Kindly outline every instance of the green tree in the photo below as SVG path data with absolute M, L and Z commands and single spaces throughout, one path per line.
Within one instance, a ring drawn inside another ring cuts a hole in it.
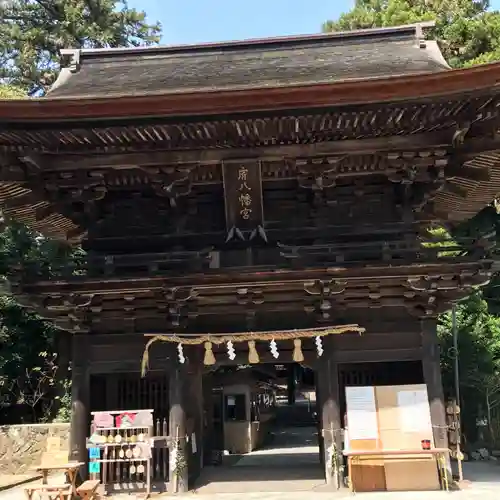
M 496 11 L 489 11 L 489 1 L 459 0 L 356 0 L 354 8 L 349 12 L 344 14 L 336 21 L 328 21 L 324 23 L 323 30 L 327 32 L 379 27 L 394 26 L 432 20 L 437 22 L 432 32 L 433 39 L 437 40 L 445 58 L 452 67 L 460 67 L 500 60 L 500 13 Z
M 147 24 L 145 13 L 128 8 L 126 2 L 107 0 L 0 0 L 0 99 L 22 98 L 30 94 L 43 94 L 55 79 L 59 68 L 59 55 L 62 48 L 116 47 L 158 43 L 160 35 L 160 24 Z M 47 419 L 58 413 L 64 417 L 66 408 L 57 402 L 68 402 L 67 364 L 62 360 L 61 352 L 68 351 L 68 334 L 58 330 L 49 322 L 23 307 L 0 286 L 0 421 L 11 423 L 22 420 Z M 48 239 L 13 221 L 5 220 L 0 211 L 0 282 L 5 285 L 5 278 L 17 279 L 35 269 L 49 276 L 63 266 L 79 263 L 83 253 L 81 248 L 72 249 L 62 243 Z
M 155 44 L 160 40 L 160 23 L 148 24 L 145 13 L 129 8 L 126 1 L 106 0 L 5 0 L 0 3 L 0 79 L 25 89 L 31 94 L 45 91 L 53 82 L 58 71 L 60 50 L 64 48 L 86 48 L 119 47 Z
M 60 410 L 60 403 L 65 394 L 67 373 L 68 366 L 57 353 L 68 339 L 68 334 L 59 331 L 49 322 L 42 320 L 38 315 L 23 308 L 5 289 L 0 295 L 0 421 L 33 421 L 50 418 Z M 81 253 L 80 249 L 73 250 L 64 244 L 43 237 L 30 231 L 26 227 L 11 222 L 6 224 L 0 235 L 0 278 L 5 288 L 6 278 L 18 279 L 20 275 L 26 275 L 32 269 L 44 269 L 49 276 L 55 267 L 73 262 Z
M 460 386 L 463 405 L 462 420 L 465 433 L 472 440 L 476 440 L 476 417 L 484 417 L 488 391 L 491 389 L 491 383 L 498 384 L 498 378 L 500 374 L 500 318 L 490 313 L 487 302 L 483 299 L 481 291 L 477 291 L 468 299 L 459 304 L 456 309 L 458 341 L 460 368 Z M 441 362 L 444 387 L 448 389 L 449 395 L 453 397 L 454 377 L 454 356 L 451 312 L 440 316 L 438 330 L 441 342 Z

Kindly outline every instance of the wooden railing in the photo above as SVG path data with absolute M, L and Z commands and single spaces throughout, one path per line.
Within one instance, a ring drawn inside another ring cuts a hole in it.
M 284 269 L 334 265 L 348 267 L 378 264 L 383 265 L 409 265 L 439 262 L 452 263 L 457 261 L 468 262 L 476 262 L 485 259 L 495 259 L 495 251 L 484 243 L 472 239 L 462 240 L 458 243 L 449 240 L 437 241 L 428 244 L 413 240 L 371 241 L 314 245 L 292 245 L 278 244 L 248 249 L 214 250 L 210 248 L 197 251 L 175 251 L 156 253 L 128 254 L 88 255 L 78 263 L 52 263 L 50 267 L 34 262 L 20 266 L 11 266 L 11 275 L 25 282 L 32 282 L 49 279 L 77 280 L 91 278 L 124 277 L 180 276 L 192 273 L 220 272 L 220 270 L 253 269 L 260 271 L 271 269 Z

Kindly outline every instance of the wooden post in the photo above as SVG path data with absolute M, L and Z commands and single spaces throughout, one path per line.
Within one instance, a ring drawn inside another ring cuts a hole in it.
M 203 367 L 203 354 L 199 346 L 189 346 L 188 354 L 189 366 L 189 376 L 184 382 L 188 384 L 185 388 L 185 394 L 189 396 L 189 400 L 185 402 L 189 405 L 189 417 L 192 418 L 194 424 L 192 429 L 192 433 L 189 437 L 188 449 L 191 455 L 193 468 L 190 472 L 189 480 L 196 481 L 200 475 L 203 464 L 203 387 L 202 383 Z M 197 442 L 193 445 L 193 436 Z
M 211 372 L 207 372 L 203 374 L 202 386 L 203 384 L 203 425 L 204 429 L 203 436 L 203 446 L 204 458 L 203 456 L 204 463 L 210 463 L 212 460 L 212 455 L 215 448 L 214 412 L 212 395 L 213 381 L 213 377 Z
M 321 466 L 324 467 L 324 448 L 323 425 L 323 420 L 322 413 L 323 403 L 324 386 L 324 382 L 325 378 L 323 374 L 325 370 L 322 370 L 319 362 L 317 362 L 315 369 L 316 400 L 316 405 L 318 426 L 319 457 Z
M 294 363 L 289 365 L 288 370 L 287 392 L 288 396 L 288 405 L 295 405 L 296 395 L 295 393 L 296 389 L 296 366 Z
M 436 447 L 444 448 L 448 447 L 446 415 L 444 396 L 441 376 L 440 363 L 440 355 L 437 334 L 437 321 L 434 319 L 421 320 L 422 356 L 422 364 L 424 380 L 427 386 L 433 430 L 433 434 Z
M 90 395 L 89 390 L 90 382 L 89 367 L 90 365 L 88 357 L 89 354 L 88 335 L 83 333 L 74 334 L 72 345 L 72 385 L 71 389 L 72 397 L 72 404 L 70 434 L 70 460 L 87 463 L 86 439 L 90 429 L 89 414 L 90 416 Z M 80 471 L 81 480 L 87 479 L 87 466 L 83 466 Z
M 319 361 L 318 372 L 320 391 L 320 416 L 322 425 L 323 445 L 323 460 L 325 471 L 326 482 L 335 489 L 340 489 L 343 485 L 342 449 L 340 404 L 339 381 L 339 375 L 338 364 L 334 358 L 332 338 L 324 338 L 324 352 Z
M 437 335 L 437 319 L 426 319 L 421 321 L 422 357 L 422 364 L 424 380 L 427 387 L 430 409 L 431 421 L 433 428 L 434 445 L 438 448 L 449 448 L 448 439 L 446 413 L 440 366 L 440 353 Z M 448 458 L 446 468 L 449 479 L 452 478 L 451 464 Z
M 183 493 L 188 491 L 188 455 L 186 435 L 186 417 L 183 384 L 184 372 L 183 368 L 180 364 L 176 363 L 171 370 L 169 387 L 170 391 L 169 397 L 170 401 L 169 424 L 169 435 L 176 441 L 170 449 L 169 493 Z

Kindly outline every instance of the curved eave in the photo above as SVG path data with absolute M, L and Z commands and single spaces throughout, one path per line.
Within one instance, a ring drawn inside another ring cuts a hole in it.
M 326 84 L 264 88 L 242 88 L 234 90 L 198 92 L 153 93 L 101 98 L 50 98 L 0 101 L 0 122 L 16 122 L 30 120 L 38 121 L 125 118 L 131 119 L 153 117 L 207 115 L 334 106 L 341 106 L 423 99 L 463 93 L 488 91 L 500 84 L 500 62 L 465 69 L 453 70 L 438 73 L 348 81 Z

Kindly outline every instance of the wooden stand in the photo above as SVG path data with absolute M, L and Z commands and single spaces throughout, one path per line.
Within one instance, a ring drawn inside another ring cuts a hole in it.
M 441 479 L 443 488 L 447 490 L 448 480 L 446 466 L 449 448 L 434 446 L 433 429 L 426 386 L 422 384 L 408 385 L 369 387 L 348 387 L 347 392 L 347 412 L 349 443 L 343 454 L 349 458 L 349 477 L 351 489 L 358 491 L 396 491 L 425 490 L 430 491 L 439 489 Z
M 151 424 L 139 425 L 131 425 L 100 427 L 93 424 L 92 434 L 87 441 L 86 449 L 99 449 L 99 458 L 90 456 L 89 467 L 92 479 L 99 477 L 106 490 L 109 481 L 113 481 L 119 485 L 125 483 L 135 485 L 142 483 L 145 489 L 145 499 L 149 496 L 151 491 L 152 461 L 151 457 L 153 422 L 153 410 L 132 410 L 122 411 L 98 412 L 92 412 L 93 417 L 102 414 L 111 414 L 114 420 L 120 415 L 132 415 L 140 413 L 149 413 Z M 99 472 L 92 472 L 94 462 L 99 464 Z M 109 469 L 109 464 L 116 464 L 115 469 Z
M 349 481 L 349 487 L 352 492 L 356 492 L 355 483 L 352 477 L 352 471 L 355 464 L 361 465 L 363 461 L 383 460 L 387 463 L 388 459 L 393 458 L 406 458 L 413 461 L 416 457 L 427 458 L 436 456 L 439 477 L 441 486 L 444 491 L 449 491 L 449 483 L 446 468 L 446 461 L 450 451 L 446 449 L 435 448 L 430 450 L 413 449 L 391 450 L 366 450 L 344 451 L 344 455 L 348 457 Z M 402 464 L 406 469 L 409 466 Z

